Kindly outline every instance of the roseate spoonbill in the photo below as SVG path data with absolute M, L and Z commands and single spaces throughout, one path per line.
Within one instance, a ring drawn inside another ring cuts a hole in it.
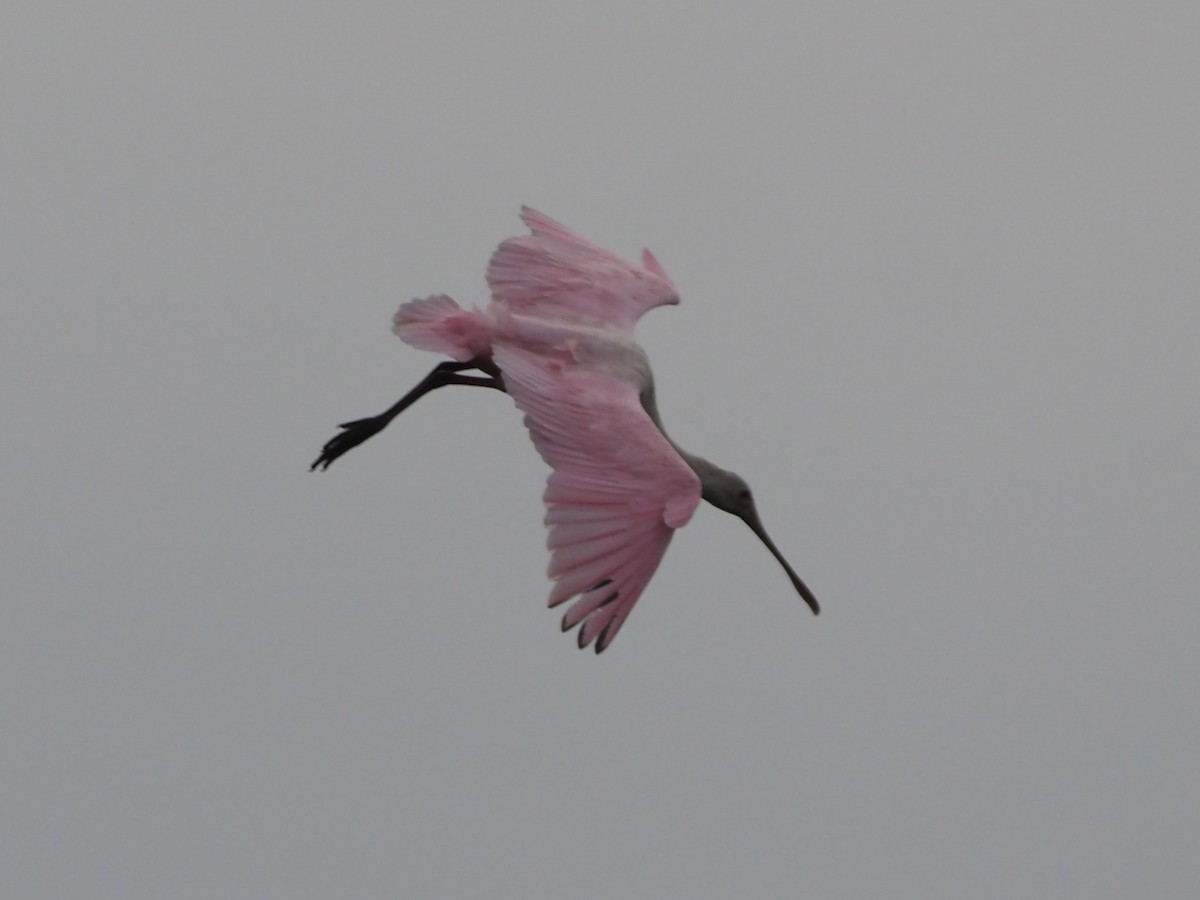
M 437 295 L 404 303 L 394 317 L 394 332 L 409 345 L 450 356 L 385 413 L 340 425 L 342 431 L 326 443 L 311 469 L 323 468 L 376 433 L 425 393 L 447 385 L 484 386 L 509 393 L 522 413 L 536 448 L 552 469 L 544 495 L 550 551 L 551 608 L 577 597 L 562 618 L 563 632 L 578 626 L 577 645 L 603 651 L 613 640 L 657 568 L 676 529 L 687 523 L 702 499 L 743 519 L 781 565 L 799 594 L 816 614 L 819 602 L 772 542 L 762 525 L 748 484 L 739 476 L 678 447 L 665 432 L 656 405 L 653 380 L 647 356 L 633 338 L 635 321 L 650 308 L 680 303 L 675 285 L 647 249 L 639 267 L 592 243 L 538 212 L 524 206 L 520 215 L 532 234 L 503 241 L 492 257 L 486 274 L 493 298 L 487 309 L 464 309 L 448 296 Z

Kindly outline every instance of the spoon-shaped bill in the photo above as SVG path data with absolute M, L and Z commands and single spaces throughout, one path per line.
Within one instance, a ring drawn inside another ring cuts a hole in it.
M 809 606 L 814 614 L 818 614 L 820 610 L 818 601 L 814 595 L 792 568 L 767 534 L 756 513 L 752 511 L 743 518 L 746 523 L 762 542 L 781 565 L 787 574 L 798 593 Z

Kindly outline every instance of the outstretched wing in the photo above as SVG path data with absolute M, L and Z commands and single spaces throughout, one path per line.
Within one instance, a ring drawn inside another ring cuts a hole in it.
M 544 496 L 549 549 L 553 552 L 548 574 L 556 583 L 548 599 L 551 608 L 576 597 L 561 621 L 564 632 L 579 625 L 578 644 L 582 649 L 594 641 L 597 654 L 611 643 L 661 561 L 674 532 L 688 521 L 701 500 L 701 483 L 641 407 L 636 386 L 611 375 L 544 357 L 509 344 L 496 344 L 493 359 L 503 374 L 506 389 L 525 415 L 525 422 L 540 456 L 553 468 Z
M 515 312 L 589 325 L 611 327 L 630 335 L 638 318 L 652 307 L 679 303 L 678 292 L 664 270 L 648 251 L 643 251 L 643 266 L 638 267 L 576 234 L 550 218 L 527 207 L 522 207 L 521 217 L 531 230 L 531 235 L 508 239 L 501 243 L 490 260 L 487 276 L 494 302 Z

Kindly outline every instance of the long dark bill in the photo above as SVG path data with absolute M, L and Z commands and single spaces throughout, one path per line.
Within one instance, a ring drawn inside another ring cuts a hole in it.
M 781 565 L 799 594 L 809 606 L 814 614 L 819 614 L 820 608 L 816 597 L 792 568 L 767 534 L 756 514 L 743 519 Z

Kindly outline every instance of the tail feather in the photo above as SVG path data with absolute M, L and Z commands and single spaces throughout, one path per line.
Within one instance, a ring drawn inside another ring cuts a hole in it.
M 412 300 L 402 305 L 393 317 L 393 332 L 406 343 L 419 349 L 445 354 L 458 361 L 465 362 L 477 357 L 490 355 L 491 330 L 485 313 L 477 309 L 465 310 L 447 295 L 434 295 L 429 297 Z

